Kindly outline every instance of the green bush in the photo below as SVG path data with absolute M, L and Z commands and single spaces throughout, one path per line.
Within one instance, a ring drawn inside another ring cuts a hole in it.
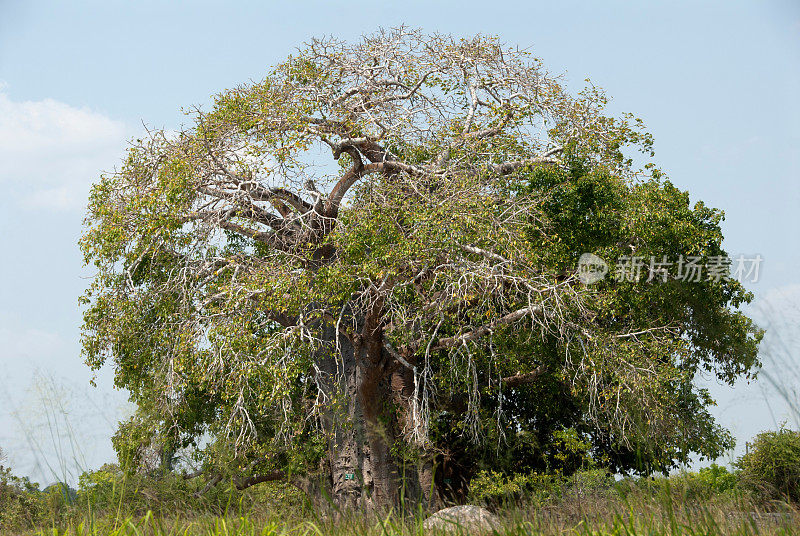
M 496 507 L 522 498 L 529 484 L 530 478 L 526 475 L 518 474 L 510 476 L 491 470 L 484 470 L 471 479 L 469 486 L 470 501 L 479 504 L 492 507 Z
M 236 506 L 243 494 L 232 490 L 223 482 L 201 494 L 196 493 L 202 488 L 204 482 L 199 479 L 185 479 L 179 474 L 171 472 L 163 474 L 147 474 L 127 473 L 115 464 L 108 464 L 95 471 L 88 471 L 80 476 L 78 488 L 78 503 L 81 508 L 87 508 L 100 515 L 115 513 L 130 515 L 143 515 L 149 510 L 159 515 L 177 511 L 209 512 L 218 513 L 226 511 L 232 505 Z
M 778 431 L 763 432 L 757 435 L 748 453 L 743 456 L 737 461 L 737 465 L 740 469 L 742 483 L 766 500 L 786 500 L 790 502 L 800 502 L 800 432 L 781 427 Z
M 561 475 L 541 474 L 535 473 L 506 475 L 491 470 L 479 472 L 469 483 L 469 501 L 473 504 L 478 504 L 497 509 L 503 506 L 509 506 L 523 501 L 534 504 L 543 504 L 561 497 L 565 487 L 565 480 Z
M 185 478 L 179 473 L 171 472 L 160 474 L 140 474 L 124 472 L 117 464 L 108 464 L 95 471 L 88 471 L 80 476 L 76 504 L 80 508 L 98 515 L 143 515 L 148 511 L 161 515 L 179 512 L 207 513 L 217 515 L 234 512 L 245 513 L 270 509 L 300 511 L 307 507 L 305 496 L 297 489 L 285 483 L 279 482 L 262 483 L 242 491 L 235 488 L 226 478 L 205 490 L 207 480 L 203 478 Z
M 729 493 L 737 488 L 739 481 L 739 476 L 736 472 L 731 472 L 725 467 L 714 463 L 708 467 L 700 469 L 696 475 L 695 481 L 697 485 L 709 491 L 709 495 L 715 495 Z
M 540 505 L 560 500 L 567 494 L 581 496 L 597 496 L 611 494 L 615 484 L 613 476 L 606 469 L 589 469 L 579 471 L 567 477 L 560 474 L 541 474 L 537 473 L 505 475 L 492 470 L 479 472 L 469 483 L 469 500 L 474 504 L 479 504 L 493 508 L 497 508 L 521 502 Z
M 637 496 L 650 497 L 658 501 L 676 501 L 680 503 L 701 503 L 706 502 L 729 501 L 740 496 L 740 477 L 738 472 L 733 472 L 722 466 L 713 463 L 710 467 L 703 468 L 696 472 L 692 471 L 683 471 L 666 476 L 656 476 L 636 478 L 627 477 L 614 484 L 614 489 L 623 500 Z
M 0 534 L 5 534 L 9 532 L 30 529 L 40 525 L 67 522 L 74 513 L 75 490 L 62 483 L 56 483 L 40 491 L 38 484 L 32 482 L 26 477 L 18 477 L 12 474 L 10 469 L 0 465 Z
M 82 504 L 92 505 L 96 508 L 100 506 L 107 507 L 112 504 L 116 495 L 118 482 L 122 482 L 122 473 L 118 466 L 114 464 L 106 464 L 96 471 L 86 471 L 80 475 L 78 483 L 78 504 Z
M 579 471 L 570 476 L 566 482 L 567 488 L 570 493 L 581 496 L 594 496 L 605 495 L 611 492 L 615 483 L 614 478 L 608 470 L 596 468 Z
M 42 518 L 43 508 L 43 502 L 37 485 L 26 478 L 20 478 L 13 475 L 9 469 L 0 465 L 0 534 L 10 530 L 34 526 Z
M 715 464 L 702 468 L 696 472 L 682 472 L 671 476 L 662 483 L 662 487 L 667 485 L 673 493 L 678 494 L 683 501 L 707 501 L 717 497 L 723 497 L 731 495 L 737 489 L 739 482 L 739 474 L 729 471 L 726 467 Z

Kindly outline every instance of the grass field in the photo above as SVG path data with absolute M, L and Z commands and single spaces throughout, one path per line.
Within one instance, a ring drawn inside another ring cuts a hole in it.
M 714 511 L 661 511 L 639 512 L 632 510 L 627 512 L 608 513 L 602 516 L 570 517 L 551 512 L 501 512 L 503 527 L 497 534 L 508 535 L 560 535 L 564 534 L 587 535 L 627 535 L 631 534 L 666 535 L 686 534 L 693 535 L 771 535 L 800 533 L 800 519 L 796 512 L 778 515 L 753 512 L 749 514 Z M 202 535 L 212 536 L 325 535 L 412 535 L 437 534 L 423 529 L 421 517 L 402 518 L 392 515 L 381 518 L 366 519 L 362 517 L 343 518 L 335 522 L 317 518 L 281 520 L 277 514 L 272 517 L 201 517 L 193 519 L 158 517 L 148 513 L 140 518 L 86 520 L 65 526 L 18 533 L 23 534 L 94 536 L 151 535 L 155 536 Z M 456 534 L 468 534 L 468 531 L 454 529 Z
M 296 488 L 281 482 L 266 482 L 240 491 L 232 482 L 222 481 L 210 488 L 203 481 L 175 472 L 139 474 L 122 471 L 115 463 L 82 474 L 76 489 L 60 484 L 41 489 L 26 479 L 16 477 L 0 465 L 0 536 L 35 535 L 62 536 L 188 536 L 348 535 L 403 536 L 443 533 L 427 530 L 423 524 L 432 512 L 406 505 L 405 509 L 375 514 L 338 511 L 334 508 L 314 509 L 306 496 Z M 796 470 L 797 457 L 771 452 L 773 457 L 751 456 L 731 469 L 714 464 L 696 471 L 682 471 L 666 476 L 617 478 L 602 468 L 583 469 L 569 475 L 533 473 L 524 477 L 509 478 L 489 470 L 474 478 L 465 502 L 490 509 L 497 518 L 499 535 L 761 535 L 800 534 L 800 504 L 796 479 L 784 481 L 785 486 L 775 487 L 779 480 L 764 478 L 770 470 L 784 476 Z M 793 445 L 800 436 L 793 432 L 769 433 L 762 438 L 775 440 L 777 445 Z M 762 459 L 770 462 L 764 466 L 749 462 Z M 452 526 L 454 534 L 472 534 Z
M 800 534 L 800 511 L 795 507 L 781 502 L 757 503 L 749 496 L 734 491 L 699 497 L 675 479 L 676 487 L 666 479 L 657 486 L 637 486 L 631 491 L 618 484 L 610 488 L 582 490 L 566 489 L 563 493 L 540 500 L 529 497 L 523 502 L 493 507 L 503 526 L 496 534 L 508 535 L 758 535 Z M 172 509 L 166 504 L 155 502 L 159 513 L 122 514 L 127 505 L 119 504 L 116 511 L 92 512 L 91 504 L 78 505 L 34 529 L 3 531 L 4 535 L 31 534 L 57 536 L 179 536 L 358 535 L 410 535 L 438 534 L 423 528 L 426 512 L 400 514 L 391 512 L 381 516 L 371 516 L 330 512 L 325 514 L 282 501 L 250 501 L 241 496 L 238 504 L 229 504 L 225 512 L 196 511 L 186 505 Z M 470 534 L 454 528 L 456 534 Z

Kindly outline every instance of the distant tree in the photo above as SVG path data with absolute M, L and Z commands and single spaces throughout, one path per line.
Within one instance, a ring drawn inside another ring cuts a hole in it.
M 556 455 L 566 439 L 591 444 L 591 455 L 622 470 L 668 467 L 695 451 L 712 458 L 732 442 L 706 411 L 712 400 L 691 381 L 703 369 L 728 382 L 753 372 L 759 335 L 735 307 L 751 299 L 738 283 L 726 279 L 686 282 L 674 277 L 581 284 L 575 267 L 581 253 L 592 252 L 608 260 L 623 254 L 721 256 L 721 212 L 695 205 L 648 164 L 647 178 L 634 172 L 627 146 L 651 153 L 652 140 L 635 117 L 606 117 L 604 94 L 591 86 L 573 97 L 527 52 L 505 47 L 492 38 L 461 39 L 400 29 L 380 32 L 352 45 L 332 40 L 315 40 L 259 81 L 217 95 L 211 110 L 193 112 L 194 125 L 177 133 L 156 131 L 132 145 L 120 171 L 103 177 L 92 189 L 81 248 L 97 274 L 85 297 L 84 352 L 92 368 L 112 359 L 118 386 L 128 389 L 140 412 L 127 427 L 145 442 L 156 437 L 173 452 L 195 446 L 211 486 L 228 470 L 239 487 L 282 478 L 298 484 L 315 497 L 328 496 L 340 507 L 385 508 L 402 500 L 436 502 L 441 492 L 477 468 L 464 466 L 453 477 L 434 476 L 450 460 L 498 461 L 510 469 L 570 458 Z

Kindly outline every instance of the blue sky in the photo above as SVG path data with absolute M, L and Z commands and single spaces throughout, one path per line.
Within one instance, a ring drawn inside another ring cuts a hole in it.
M 752 314 L 771 328 L 765 358 L 770 378 L 787 378 L 775 360 L 799 359 L 797 329 L 800 322 L 800 246 L 797 208 L 800 202 L 800 4 L 794 1 L 726 2 L 430 2 L 121 2 L 65 2 L 0 0 L 0 249 L 6 261 L 0 264 L 0 419 L 0 443 L 16 470 L 45 483 L 65 476 L 73 480 L 76 468 L 95 467 L 114 458 L 109 439 L 116 420 L 128 410 L 124 394 L 113 390 L 109 371 L 101 372 L 93 389 L 79 353 L 80 311 L 76 302 L 91 273 L 82 267 L 77 245 L 89 183 L 118 162 L 129 138 L 142 131 L 143 125 L 175 129 L 185 120 L 180 108 L 207 104 L 214 93 L 263 76 L 269 68 L 313 36 L 331 35 L 352 40 L 381 26 L 407 25 L 456 35 L 491 34 L 532 50 L 553 73 L 563 73 L 575 88 L 587 77 L 610 93 L 613 112 L 631 111 L 644 119 L 656 140 L 656 160 L 675 184 L 724 212 L 727 251 L 763 255 L 761 281 L 748 285 L 758 298 Z M 731 390 L 706 381 L 721 403 L 714 412 L 739 438 L 739 451 L 755 433 L 789 417 L 784 404 L 765 380 Z

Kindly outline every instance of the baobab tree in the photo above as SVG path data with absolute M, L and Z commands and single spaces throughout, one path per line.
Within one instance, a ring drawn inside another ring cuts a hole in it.
M 719 213 L 702 207 L 691 210 L 683 193 L 663 183 L 649 165 L 650 179 L 637 179 L 628 147 L 651 155 L 652 140 L 635 117 L 606 117 L 604 93 L 591 86 L 574 96 L 530 54 L 485 37 L 458 39 L 403 28 L 375 33 L 355 44 L 316 39 L 258 81 L 219 94 L 210 110 L 195 109 L 191 127 L 175 132 L 153 131 L 133 144 L 119 172 L 104 175 L 92 190 L 81 249 L 98 272 L 85 298 L 84 352 L 91 367 L 112 359 L 118 385 L 129 390 L 140 411 L 115 438 L 118 450 L 136 454 L 135 445 L 158 438 L 169 452 L 192 446 L 205 452 L 206 487 L 223 479 L 222 459 L 239 488 L 269 480 L 288 480 L 345 508 L 384 508 L 404 499 L 435 504 L 441 490 L 435 479 L 437 457 L 446 452 L 441 427 L 474 445 L 493 437 L 498 446 L 543 421 L 526 414 L 532 388 L 550 385 L 601 450 L 620 453 L 652 443 L 662 465 L 695 450 L 710 454 L 730 443 L 705 410 L 711 399 L 691 386 L 693 373 L 706 368 L 729 381 L 752 370 L 758 337 L 747 319 L 729 308 L 749 298 L 735 281 L 703 282 L 691 288 L 676 280 L 581 283 L 575 268 L 579 254 L 641 251 L 697 249 L 709 256 L 720 250 Z

